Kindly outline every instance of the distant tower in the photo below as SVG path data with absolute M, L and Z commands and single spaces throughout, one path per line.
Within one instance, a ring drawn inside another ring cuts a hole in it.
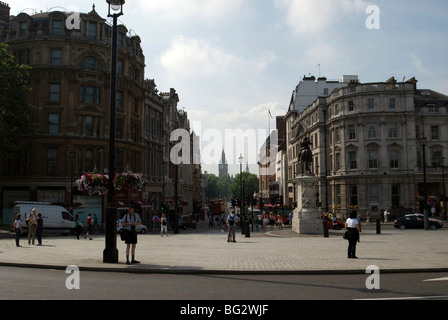
M 228 164 L 225 157 L 225 153 L 223 149 L 222 154 L 222 156 L 219 165 L 219 177 L 223 176 L 228 175 Z

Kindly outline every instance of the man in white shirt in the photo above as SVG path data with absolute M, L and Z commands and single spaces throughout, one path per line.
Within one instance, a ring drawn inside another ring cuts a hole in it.
M 140 261 L 135 260 L 135 252 L 137 241 L 137 234 L 136 227 L 141 224 L 141 219 L 139 214 L 135 213 L 133 205 L 131 205 L 128 210 L 130 212 L 123 216 L 122 224 L 124 228 L 129 232 L 125 241 L 126 245 L 126 264 L 133 264 L 140 263 Z M 131 252 L 133 260 L 129 261 L 129 255 L 132 244 L 132 248 Z
M 234 213 L 234 211 L 230 211 L 232 212 L 227 216 L 228 237 L 227 242 L 230 242 L 231 234 L 233 235 L 232 238 L 233 242 L 237 242 L 235 240 L 235 226 L 238 220 L 238 218 Z

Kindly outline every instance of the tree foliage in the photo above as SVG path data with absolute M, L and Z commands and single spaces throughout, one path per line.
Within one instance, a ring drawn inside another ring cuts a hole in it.
M 8 158 L 18 158 L 24 155 L 24 149 L 22 143 L 24 137 L 31 134 L 32 130 L 30 120 L 33 107 L 27 100 L 27 96 L 30 91 L 28 84 L 28 79 L 30 67 L 25 65 L 21 65 L 17 64 L 14 57 L 8 53 L 8 46 L 0 43 L 0 147 L 0 156 Z

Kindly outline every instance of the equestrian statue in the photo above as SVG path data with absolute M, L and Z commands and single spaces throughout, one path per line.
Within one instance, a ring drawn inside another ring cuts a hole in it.
M 309 173 L 311 174 L 310 164 L 313 162 L 313 158 L 311 148 L 310 150 L 310 145 L 312 145 L 311 140 L 307 137 L 306 136 L 301 144 L 301 148 L 299 156 L 299 160 L 302 166 L 302 174 L 304 174 L 305 170 Z

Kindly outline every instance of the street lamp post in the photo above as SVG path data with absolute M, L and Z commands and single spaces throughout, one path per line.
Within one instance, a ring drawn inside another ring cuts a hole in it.
M 446 222 L 446 204 L 447 206 L 446 199 L 446 193 L 445 184 L 445 180 L 444 173 L 445 175 L 444 168 L 445 158 L 443 157 L 441 158 L 441 162 L 440 164 L 442 168 L 442 188 L 443 196 L 442 194 L 443 208 L 443 218 Z
M 241 201 L 240 214 L 241 218 L 240 219 L 241 233 L 244 234 L 245 226 L 245 222 L 243 216 L 243 210 L 244 204 L 243 206 L 244 201 L 243 196 L 243 191 L 242 172 L 242 164 L 244 159 L 242 155 L 241 153 L 238 159 L 240 164 L 240 203 Z
M 423 136 L 420 140 L 423 154 L 423 164 L 424 184 L 424 228 L 425 230 L 429 230 L 429 222 L 427 202 L 427 190 L 426 169 L 426 156 L 425 152 L 427 144 L 427 138 Z
M 115 116 L 117 85 L 117 53 L 118 31 L 118 19 L 123 13 L 123 6 L 126 0 L 105 0 L 108 4 L 108 17 L 113 18 L 111 51 L 110 100 L 110 129 L 109 152 L 109 163 L 108 198 L 108 202 L 106 214 L 106 244 L 103 253 L 103 263 L 118 263 L 118 252 L 116 244 L 116 229 L 117 211 L 115 206 L 115 202 L 113 181 L 115 174 Z

